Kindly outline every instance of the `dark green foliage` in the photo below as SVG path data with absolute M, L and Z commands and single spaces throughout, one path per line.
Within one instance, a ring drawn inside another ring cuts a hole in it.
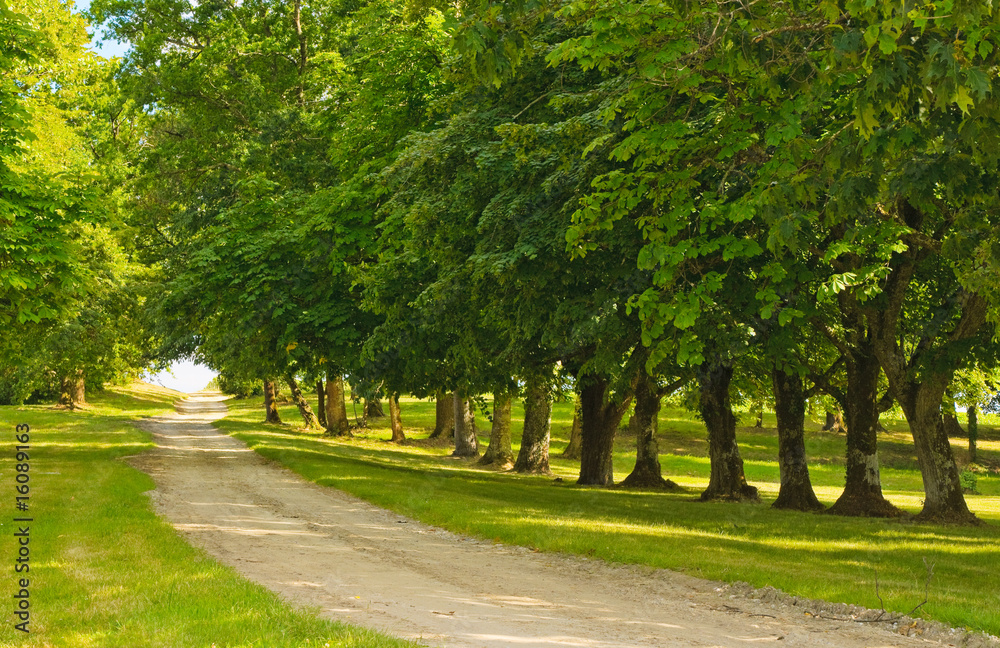
M 243 380 L 229 377 L 225 374 L 219 374 L 216 379 L 216 385 L 222 393 L 234 396 L 236 398 L 248 398 L 252 396 L 263 396 L 263 382 L 259 380 Z

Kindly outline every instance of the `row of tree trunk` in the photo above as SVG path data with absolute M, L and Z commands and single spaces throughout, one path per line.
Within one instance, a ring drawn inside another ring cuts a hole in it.
M 594 377 L 583 383 L 577 402 L 569 444 L 562 456 L 580 458 L 579 485 L 613 486 L 613 444 L 619 425 L 634 399 L 634 413 L 629 425 L 636 438 L 636 465 L 622 484 L 629 487 L 677 488 L 662 476 L 656 439 L 661 393 L 653 379 L 641 373 L 630 395 L 612 395 L 608 380 Z M 847 389 L 838 399 L 844 407 L 847 439 L 844 491 L 829 512 L 849 516 L 892 517 L 902 513 L 883 497 L 876 441 L 879 424 L 878 381 L 881 369 L 872 339 L 854 340 L 853 351 L 846 359 Z M 747 483 L 736 437 L 736 421 L 729 395 L 734 367 L 729 363 L 717 360 L 703 363 L 696 374 L 700 389 L 699 411 L 707 429 L 711 475 L 701 500 L 757 501 L 758 490 Z M 778 431 L 780 487 L 774 508 L 814 511 L 823 509 L 811 486 L 804 440 L 805 402 L 803 379 L 796 373 L 774 368 L 771 375 Z M 478 464 L 521 473 L 548 474 L 552 398 L 545 380 L 526 381 L 524 430 L 519 454 L 514 458 L 510 439 L 511 394 L 495 393 L 489 445 Z M 435 428 L 430 438 L 442 438 L 454 443 L 453 457 L 480 457 L 473 403 L 466 393 L 437 394 Z M 307 427 L 325 427 L 329 434 L 349 434 L 342 378 L 336 376 L 318 385 L 320 416 L 314 415 L 292 376 L 285 381 Z M 959 487 L 958 496 L 950 485 L 952 476 L 946 460 L 938 476 L 925 477 L 925 487 L 938 518 L 966 520 L 970 517 Z M 393 442 L 405 442 L 397 393 L 388 398 Z M 273 381 L 265 381 L 265 409 L 268 423 L 280 422 L 275 405 L 277 391 Z M 903 404 L 909 418 L 922 416 L 920 393 Z M 918 443 L 918 455 L 950 455 L 950 447 L 921 448 Z M 969 448 L 974 449 L 974 425 Z

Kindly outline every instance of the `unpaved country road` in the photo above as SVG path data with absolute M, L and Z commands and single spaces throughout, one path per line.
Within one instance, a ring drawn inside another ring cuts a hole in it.
M 596 561 L 540 553 L 463 538 L 380 509 L 334 489 L 316 486 L 258 456 L 241 442 L 217 431 L 209 422 L 226 414 L 221 395 L 201 394 L 178 404 L 178 414 L 144 420 L 140 425 L 154 435 L 158 448 L 129 461 L 152 476 L 158 486 L 152 495 L 157 510 L 193 544 L 296 604 L 319 607 L 323 616 L 371 627 L 434 646 L 458 647 L 521 648 L 743 647 L 773 644 L 791 647 L 869 648 L 948 645 L 899 635 L 881 625 L 827 620 L 807 616 L 800 608 L 719 594 L 717 584 L 665 571 L 615 566 Z

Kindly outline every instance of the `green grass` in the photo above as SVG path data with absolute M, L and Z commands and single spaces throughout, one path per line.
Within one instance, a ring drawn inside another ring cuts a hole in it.
M 414 441 L 404 446 L 389 445 L 386 419 L 376 420 L 374 429 L 351 440 L 325 439 L 292 426 L 262 426 L 262 411 L 257 400 L 230 402 L 232 414 L 215 425 L 244 440 L 260 454 L 278 461 L 318 484 L 339 488 L 397 512 L 457 532 L 505 543 L 671 569 L 706 578 L 773 586 L 795 595 L 880 608 L 875 582 L 888 610 L 906 613 L 924 599 L 925 561 L 934 566 L 928 601 L 919 614 L 953 625 L 1000 635 L 1000 573 L 995 568 L 1000 551 L 1000 479 L 995 472 L 978 476 L 978 495 L 968 495 L 969 506 L 989 525 L 977 529 L 773 511 L 768 507 L 778 492 L 777 441 L 771 416 L 763 429 L 741 428 L 738 434 L 749 480 L 760 488 L 764 503 L 756 505 L 697 502 L 697 496 L 707 484 L 709 471 L 703 425 L 680 411 L 662 412 L 660 443 L 663 473 L 689 490 L 676 494 L 574 487 L 578 466 L 558 457 L 567 440 L 572 414 L 569 403 L 557 403 L 553 413 L 552 470 L 561 480 L 493 473 L 447 456 L 448 449 L 421 441 L 433 425 L 434 402 L 403 398 L 404 429 Z M 921 481 L 904 423 L 885 420 L 889 431 L 880 438 L 885 495 L 900 507 L 915 512 L 921 507 Z M 822 502 L 833 503 L 843 488 L 844 436 L 820 431 L 818 423 L 811 423 L 807 444 L 814 486 Z M 616 481 L 625 478 L 634 463 L 634 439 L 620 435 L 615 450 Z M 1000 465 L 1000 433 L 981 425 L 980 462 Z M 516 442 L 520 434 L 522 412 L 515 406 L 513 427 Z M 293 407 L 283 407 L 282 415 L 289 423 L 298 418 Z M 956 452 L 962 462 L 966 452 L 956 438 Z M 479 441 L 485 446 L 489 429 L 485 429 Z
M 137 647 L 232 646 L 289 647 L 315 646 L 398 647 L 414 645 L 319 618 L 314 611 L 294 610 L 260 585 L 254 585 L 189 545 L 165 522 L 155 516 L 144 493 L 155 486 L 150 478 L 119 460 L 152 447 L 149 436 L 131 426 L 134 418 L 166 412 L 176 394 L 163 389 L 136 386 L 95 395 L 88 410 L 70 413 L 41 406 L 0 407 L 0 481 L 6 513 L 0 520 L 0 600 L 6 601 L 0 638 L 1 646 Z M 30 570 L 31 634 L 26 636 L 13 628 L 12 597 L 15 591 L 14 498 L 14 426 L 20 422 L 31 425 L 30 475 L 31 555 Z

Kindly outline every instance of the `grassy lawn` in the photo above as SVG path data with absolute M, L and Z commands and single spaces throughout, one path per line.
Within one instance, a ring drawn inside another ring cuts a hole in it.
M 6 513 L 0 521 L 0 558 L 3 562 L 0 595 L 5 602 L 0 640 L 2 646 L 134 647 L 310 646 L 403 647 L 411 644 L 320 619 L 313 612 L 294 610 L 264 588 L 251 583 L 189 545 L 153 513 L 144 492 L 154 487 L 151 479 L 118 459 L 152 447 L 149 436 L 130 425 L 134 419 L 167 411 L 177 394 L 158 388 L 137 386 L 92 396 L 92 405 L 87 410 L 71 413 L 40 406 L 0 407 L 0 428 L 3 432 L 0 475 Z M 13 628 L 14 562 L 17 554 L 12 519 L 20 514 L 15 511 L 14 426 L 22 422 L 31 425 L 30 478 L 30 569 L 31 633 L 27 636 Z
M 970 507 L 989 524 L 982 528 L 962 528 L 773 511 L 768 507 L 778 492 L 777 440 L 772 416 L 762 429 L 741 428 L 739 436 L 749 481 L 760 488 L 764 503 L 757 505 L 696 502 L 696 497 L 709 481 L 704 426 L 682 411 L 662 412 L 660 442 L 664 474 L 688 489 L 686 493 L 643 492 L 575 487 L 578 465 L 558 457 L 567 440 L 573 411 L 568 403 L 557 403 L 553 413 L 552 470 L 559 479 L 499 474 L 447 456 L 449 450 L 422 441 L 433 426 L 434 402 L 403 398 L 404 429 L 413 441 L 402 446 L 388 444 L 387 419 L 376 419 L 372 430 L 351 440 L 332 440 L 296 428 L 301 421 L 292 405 L 282 407 L 282 418 L 293 425 L 265 426 L 258 399 L 230 402 L 231 415 L 216 425 L 318 484 L 333 486 L 400 513 L 455 531 L 500 542 L 667 568 L 707 578 L 773 586 L 795 595 L 880 608 L 875 582 L 888 610 L 906 613 L 924 599 L 925 563 L 934 565 L 928 600 L 920 614 L 952 625 L 1000 634 L 1000 573 L 995 568 L 1000 549 L 1000 479 L 995 472 L 978 476 L 978 493 L 967 496 Z M 885 495 L 898 506 L 916 513 L 922 504 L 921 480 L 904 422 L 884 421 L 889 430 L 880 441 Z M 812 422 L 807 444 L 813 481 L 820 499 L 829 505 L 838 497 L 843 485 L 844 436 L 820 431 L 820 425 Z M 981 424 L 980 461 L 1000 465 L 1000 432 Z M 615 451 L 616 481 L 625 478 L 634 463 L 634 439 L 620 435 Z M 524 420 L 516 403 L 513 430 L 516 445 Z M 488 423 L 481 416 L 481 444 L 488 442 Z M 964 461 L 963 439 L 955 439 L 957 455 Z

